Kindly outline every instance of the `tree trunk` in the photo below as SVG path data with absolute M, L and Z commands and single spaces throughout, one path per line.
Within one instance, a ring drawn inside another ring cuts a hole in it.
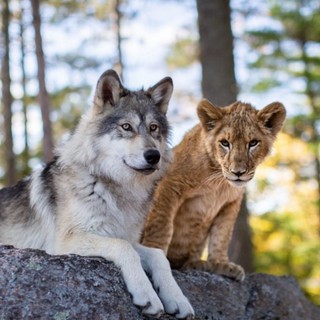
M 1 70 L 2 90 L 3 113 L 4 119 L 4 134 L 5 156 L 6 169 L 5 180 L 5 185 L 13 185 L 16 181 L 16 172 L 15 157 L 13 149 L 12 121 L 12 97 L 10 89 L 11 84 L 10 71 L 10 42 L 9 31 L 10 15 L 9 2 L 8 0 L 4 0 L 2 8 L 2 32 L 4 40 L 4 51 Z
M 229 0 L 197 0 L 199 30 L 200 36 L 200 59 L 202 67 L 202 88 L 203 96 L 218 105 L 225 106 L 235 101 L 237 96 L 237 89 L 234 71 L 233 44 L 233 37 L 231 29 Z
M 231 261 L 234 261 L 239 264 L 244 268 L 247 273 L 253 272 L 253 254 L 252 237 L 252 233 L 249 224 L 249 212 L 247 207 L 246 194 L 241 205 L 240 212 L 237 220 L 235 226 L 231 243 L 229 249 L 229 256 Z
M 38 73 L 37 73 L 39 85 L 39 102 L 41 110 L 43 125 L 43 143 L 44 161 L 47 162 L 51 161 L 53 157 L 53 143 L 52 128 L 50 118 L 50 114 L 51 104 L 49 96 L 46 88 L 45 77 L 45 63 L 43 50 L 42 46 L 41 27 L 40 8 L 40 4 L 39 0 L 31 0 L 33 17 L 33 23 L 35 35 L 36 56 L 37 60 L 38 68 Z
M 233 37 L 231 27 L 230 8 L 229 1 L 225 0 L 197 0 L 199 30 L 200 38 L 200 59 L 202 67 L 202 86 L 203 96 L 218 105 L 225 106 L 237 100 L 237 88 L 234 70 L 233 43 Z M 248 222 L 248 212 L 245 197 L 234 229 L 233 239 L 230 246 L 230 259 L 243 266 L 247 272 L 252 272 L 252 248 L 250 228 Z
M 121 13 L 120 6 L 122 1 L 120 0 L 115 0 L 115 6 L 114 10 L 115 14 L 115 25 L 117 40 L 117 61 L 115 67 L 119 75 L 122 80 L 122 82 L 124 82 L 123 75 L 123 61 L 122 46 L 121 27 L 122 11 Z
M 21 57 L 21 61 L 20 61 L 22 77 L 21 82 L 22 90 L 23 92 L 22 103 L 24 119 L 24 149 L 22 154 L 23 168 L 23 176 L 30 175 L 30 168 L 28 164 L 30 157 L 29 147 L 28 134 L 27 126 L 28 126 L 27 110 L 26 95 L 26 80 L 27 82 L 25 67 L 25 54 L 24 31 L 24 21 L 23 23 L 24 11 L 23 2 L 24 1 L 20 0 L 20 39 Z

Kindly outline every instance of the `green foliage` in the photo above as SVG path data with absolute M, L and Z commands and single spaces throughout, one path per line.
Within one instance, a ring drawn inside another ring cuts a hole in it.
M 300 1 L 302 0 L 288 1 L 288 0 L 281 3 L 273 2 L 275 3 L 271 8 L 270 12 L 271 16 L 282 22 L 283 25 L 288 37 L 297 40 L 312 41 L 319 42 L 320 38 L 319 32 L 320 28 L 319 17 L 320 19 L 319 2 L 317 1 Z
M 281 84 L 287 87 L 291 81 L 299 78 L 303 81 L 309 82 L 314 89 L 309 92 L 304 91 L 303 94 L 311 94 L 315 95 L 320 85 L 320 70 L 319 57 L 317 53 L 320 47 L 320 7 L 319 2 L 311 1 L 287 0 L 280 2 L 271 2 L 270 11 L 270 18 L 275 22 L 258 29 L 248 30 L 246 38 L 254 51 L 255 55 L 255 59 L 248 65 L 252 68 L 263 70 L 272 70 L 272 73 L 266 72 L 264 74 L 267 78 L 269 84 L 277 87 Z M 283 73 L 287 74 L 290 80 L 283 81 Z M 319 103 L 313 105 L 318 111 L 320 110 Z
M 189 37 L 181 38 L 176 40 L 176 41 L 172 46 L 169 54 L 167 57 L 167 62 L 168 66 L 172 69 L 179 68 L 185 68 L 189 66 L 194 62 L 198 60 L 199 53 L 197 43 L 191 36 Z
M 66 132 L 75 127 L 79 120 L 81 116 L 84 112 L 87 107 L 88 101 L 88 97 L 91 91 L 91 87 L 87 85 L 77 87 L 65 87 L 60 90 L 56 91 L 52 96 L 53 111 L 54 125 L 54 133 L 56 137 L 60 137 Z
M 253 87 L 252 86 L 253 91 L 259 93 L 264 92 L 273 88 L 279 85 L 279 81 L 272 79 L 263 79 L 259 82 L 255 83 Z
M 320 103 L 320 59 L 318 53 L 320 49 L 320 5 L 319 1 L 286 0 L 281 2 L 271 1 L 269 17 L 274 22 L 257 30 L 252 30 L 248 32 L 247 36 L 256 57 L 250 63 L 250 67 L 259 71 L 260 78 L 252 84 L 252 89 L 260 93 L 275 87 L 289 88 L 297 94 L 305 96 L 305 105 L 300 105 L 301 112 L 288 119 L 285 130 L 292 135 L 308 143 L 307 150 L 309 156 L 307 161 L 309 165 L 303 168 L 303 164 L 291 160 L 287 164 L 293 171 L 295 178 L 292 183 L 301 184 L 307 181 L 312 182 L 316 185 L 317 191 L 312 201 L 318 216 L 314 222 L 320 233 L 320 201 L 319 197 L 320 191 L 320 129 L 319 125 Z M 300 84 L 298 88 L 294 85 L 298 80 Z M 300 208 L 308 214 L 305 208 Z M 305 197 L 305 201 L 311 201 Z

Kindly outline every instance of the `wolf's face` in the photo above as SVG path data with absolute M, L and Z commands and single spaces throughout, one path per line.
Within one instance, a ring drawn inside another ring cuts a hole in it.
M 95 168 L 99 168 L 100 174 L 106 172 L 117 176 L 135 173 L 146 175 L 152 174 L 157 170 L 161 169 L 162 161 L 168 157 L 168 150 L 167 143 L 169 131 L 169 126 L 166 117 L 166 112 L 173 88 L 172 78 L 165 78 L 147 90 L 129 91 L 123 87 L 117 74 L 111 70 L 104 73 L 100 78 L 97 85 L 93 106 L 85 118 L 87 136 L 84 140 L 91 139 L 91 157 Z
M 107 115 L 100 120 L 99 127 L 99 148 L 103 153 L 105 148 L 106 156 L 110 156 L 132 170 L 144 174 L 150 174 L 159 169 L 161 164 L 161 156 L 165 151 L 169 128 L 164 114 L 160 112 L 150 97 L 146 96 L 142 91 L 137 93 L 129 93 L 127 96 L 120 98 L 118 107 L 114 109 L 112 113 Z

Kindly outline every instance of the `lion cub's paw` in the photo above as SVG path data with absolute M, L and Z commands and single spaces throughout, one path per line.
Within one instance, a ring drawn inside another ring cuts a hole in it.
M 227 261 L 214 261 L 194 260 L 190 260 L 185 263 L 182 268 L 184 270 L 197 270 L 206 271 L 217 274 L 229 277 L 235 279 L 239 281 L 243 281 L 245 277 L 245 273 L 243 268 L 241 266 L 231 262 Z
M 245 278 L 245 274 L 244 270 L 241 266 L 231 262 L 227 261 L 208 261 L 207 267 L 207 271 L 209 271 L 217 274 L 226 276 L 242 282 Z
M 209 271 L 208 268 L 208 262 L 203 260 L 192 260 L 185 262 L 183 266 L 182 265 L 182 270 L 194 270 Z

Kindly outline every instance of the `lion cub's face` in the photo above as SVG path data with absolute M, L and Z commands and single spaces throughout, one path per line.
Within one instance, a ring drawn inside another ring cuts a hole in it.
M 209 155 L 214 162 L 218 162 L 221 167 L 223 175 L 231 185 L 242 187 L 253 178 L 256 167 L 260 164 L 270 151 L 274 140 L 284 121 L 286 113 L 284 106 L 280 102 L 275 102 L 258 111 L 249 104 L 236 102 L 229 106 L 221 108 L 216 107 L 207 100 L 203 99 L 198 106 L 198 115 L 206 136 L 206 148 Z

